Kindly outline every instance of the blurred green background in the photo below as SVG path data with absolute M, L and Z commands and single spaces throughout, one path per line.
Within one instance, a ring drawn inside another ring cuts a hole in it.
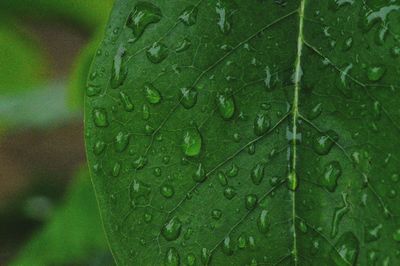
M 112 257 L 108 250 L 85 161 L 83 137 L 83 93 L 91 60 L 101 39 L 108 16 L 113 4 L 113 0 L 0 0 L 0 265 L 113 265 Z

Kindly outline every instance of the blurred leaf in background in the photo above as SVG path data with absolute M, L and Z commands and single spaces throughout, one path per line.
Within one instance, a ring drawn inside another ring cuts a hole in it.
M 25 247 L 21 251 L 19 256 L 11 265 L 19 266 L 46 265 L 113 265 L 112 257 L 109 252 L 106 240 L 103 231 L 96 201 L 88 172 L 86 169 L 81 169 L 78 173 L 65 198 L 65 202 L 60 207 L 54 211 L 53 215 L 49 223 L 33 237 Z

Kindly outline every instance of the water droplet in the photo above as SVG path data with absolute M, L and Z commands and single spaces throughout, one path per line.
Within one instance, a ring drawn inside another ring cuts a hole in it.
M 160 93 L 152 84 L 148 83 L 147 82 L 144 86 L 144 90 L 145 96 L 147 100 L 150 104 L 157 104 L 161 101 L 161 97 L 162 98 Z
M 227 34 L 231 31 L 232 25 L 232 18 L 234 13 L 236 13 L 236 6 L 234 2 L 232 1 L 222 0 L 218 0 L 220 1 L 217 1 L 215 10 L 218 16 L 218 19 L 217 24 L 222 33 Z
M 222 215 L 222 211 L 218 209 L 213 209 L 211 213 L 211 215 L 213 219 L 218 220 L 220 219 Z
M 150 111 L 148 105 L 144 104 L 142 107 L 142 116 L 143 120 L 147 121 L 150 117 Z
M 156 167 L 155 169 L 154 167 L 153 174 L 157 177 L 161 176 L 161 168 L 160 167 Z
M 264 173 L 265 165 L 264 163 L 257 163 L 252 169 L 250 175 L 251 178 L 254 184 L 257 185 L 261 184 L 262 181 L 264 177 Z
M 144 205 L 148 204 L 151 191 L 151 190 L 150 186 L 138 180 L 134 179 L 132 183 L 130 188 L 130 192 L 132 203 L 133 206 L 140 205 Z
M 196 171 L 192 177 L 194 181 L 199 183 L 204 181 L 205 180 L 207 176 L 206 177 L 206 172 L 202 164 L 200 163 L 197 168 Z
M 166 185 L 162 185 L 160 189 L 160 193 L 166 198 L 171 198 L 174 194 L 174 189 L 171 185 L 165 184 Z
M 196 89 L 194 88 L 190 89 L 186 88 L 181 88 L 180 90 L 180 94 L 179 96 L 180 102 L 184 108 L 189 109 L 193 107 L 197 102 L 197 97 L 198 93 Z
M 226 186 L 228 183 L 227 178 L 224 172 L 220 171 L 219 171 L 217 175 L 217 177 L 219 182 L 222 186 Z
M 378 224 L 378 225 L 371 227 L 365 228 L 365 240 L 366 242 L 370 242 L 378 240 L 380 237 L 380 233 L 383 226 L 382 224 Z
M 101 108 L 96 108 L 94 109 L 93 110 L 93 116 L 94 124 L 98 127 L 106 127 L 109 125 L 108 120 L 107 113 L 105 109 Z
M 343 234 L 342 234 L 335 245 L 335 247 L 332 247 L 331 251 L 330 256 L 335 264 L 336 265 L 343 265 L 343 260 L 347 261 L 349 263 L 347 264 L 355 265 L 356 263 L 359 252 L 359 241 L 355 235 L 351 232 L 347 232 Z
M 373 66 L 368 68 L 367 73 L 368 79 L 371 81 L 378 81 L 382 78 L 386 71 L 386 69 L 384 67 L 380 66 Z
M 152 63 L 156 64 L 160 63 L 167 58 L 168 54 L 169 54 L 168 47 L 164 44 L 160 42 L 154 42 L 151 47 L 148 48 L 146 52 L 147 57 Z
M 235 112 L 235 105 L 233 96 L 228 95 L 228 93 L 218 93 L 216 97 L 216 103 L 220 114 L 223 119 L 228 120 L 232 118 Z
M 191 47 L 192 43 L 188 38 L 184 38 L 177 46 L 175 49 L 175 52 L 179 53 L 187 50 Z
M 121 163 L 117 162 L 116 162 L 113 167 L 112 172 L 112 176 L 117 177 L 119 176 L 121 169 Z
M 231 240 L 230 236 L 226 236 L 223 241 L 222 244 L 222 252 L 227 255 L 231 255 L 233 254 L 233 250 L 231 242 Z
M 111 82 L 110 81 L 111 87 L 115 89 L 119 87 L 124 83 L 126 79 L 128 74 L 128 70 L 125 61 L 124 63 L 124 58 L 126 55 L 126 50 L 125 48 L 121 46 L 118 50 L 114 58 L 112 67 L 112 71 Z
M 393 238 L 396 242 L 400 242 L 400 228 L 396 230 L 393 234 Z
M 251 155 L 255 154 L 255 145 L 256 144 L 252 143 L 248 146 L 248 153 Z
M 297 175 L 295 171 L 292 171 L 288 174 L 287 179 L 287 186 L 289 190 L 294 191 L 296 190 L 298 186 L 298 182 Z
M 329 131 L 322 133 L 321 133 L 317 136 L 316 137 L 313 142 L 313 147 L 315 152 L 320 155 L 324 155 L 328 154 L 335 143 L 339 138 L 338 134 L 334 131 L 333 130 L 329 130 Z
M 189 253 L 186 258 L 186 260 L 187 266 L 195 266 L 196 264 L 196 258 L 194 254 L 193 253 Z
M 179 17 L 179 20 L 184 24 L 187 26 L 191 26 L 195 24 L 197 19 L 198 9 L 196 6 L 192 5 L 187 7 L 186 7 Z
M 123 105 L 125 111 L 130 112 L 134 110 L 134 106 L 129 96 L 125 93 L 121 91 L 120 94 L 120 98 Z
M 335 208 L 334 214 L 333 215 L 331 231 L 331 236 L 332 238 L 336 236 L 339 230 L 339 224 L 342 219 L 344 216 L 349 210 L 349 204 L 347 200 L 347 195 L 346 193 L 342 193 L 342 199 L 343 205 L 340 207 Z
M 160 21 L 162 17 L 161 10 L 156 6 L 150 3 L 146 2 L 138 2 L 131 13 L 130 13 L 126 23 L 127 27 L 131 28 L 136 39 L 140 37 L 146 28 L 149 24 L 156 23 Z
M 132 163 L 132 165 L 134 168 L 134 169 L 138 170 L 143 168 L 147 163 L 147 158 L 144 156 L 140 155 L 136 157 L 135 158 Z
M 246 195 L 245 200 L 245 205 L 246 209 L 251 210 L 257 205 L 258 199 L 256 195 L 254 194 L 248 194 L 250 195 Z
M 317 118 L 322 112 L 322 103 L 318 103 L 311 111 L 309 115 L 309 119 L 311 119 L 312 120 Z
M 230 186 L 229 186 L 225 188 L 224 192 L 224 196 L 229 200 L 233 199 L 236 195 L 237 194 L 234 188 Z
M 235 163 L 232 163 L 231 167 L 227 172 L 227 176 L 232 177 L 234 177 L 238 175 L 239 169 Z
M 306 232 L 307 234 L 308 229 L 307 224 L 303 221 L 301 220 L 299 223 L 299 227 L 301 232 L 305 234 Z
M 171 241 L 175 240 L 180 236 L 182 225 L 182 223 L 179 218 L 175 217 L 169 221 L 169 222 L 164 225 L 161 231 L 161 233 L 163 236 L 167 241 Z
M 269 116 L 268 116 L 266 112 L 260 112 L 262 113 L 258 113 L 254 121 L 254 127 L 253 125 L 255 135 L 259 136 L 263 135 L 270 129 L 271 125 L 271 120 Z
M 238 240 L 238 247 L 239 249 L 243 249 L 246 248 L 247 244 L 247 239 L 245 235 L 245 233 L 244 235 L 243 233 L 239 235 Z
M 201 261 L 203 264 L 204 265 L 209 265 L 211 260 L 211 254 L 210 250 L 209 250 L 206 248 L 202 248 L 201 251 Z
M 99 87 L 92 86 L 88 86 L 86 89 L 86 95 L 89 97 L 93 97 L 99 95 L 101 91 L 101 88 Z
M 184 132 L 183 138 L 182 149 L 185 155 L 188 156 L 193 157 L 199 155 L 201 151 L 202 143 L 202 138 L 200 133 L 197 128 L 190 128 Z
M 129 144 L 130 139 L 130 135 L 127 133 L 120 132 L 116 135 L 115 140 L 115 149 L 117 152 L 121 152 L 125 151 L 127 147 Z
M 169 247 L 165 255 L 164 262 L 164 266 L 179 266 L 180 264 L 180 257 L 178 252 L 175 248 L 171 247 Z
M 99 155 L 104 152 L 104 151 L 106 147 L 106 143 L 103 141 L 96 141 L 93 148 L 93 151 L 95 155 Z
M 339 177 L 340 177 L 342 173 L 342 169 L 340 163 L 337 161 L 332 161 L 325 165 L 324 172 L 320 180 L 320 184 L 324 187 L 330 192 L 334 192 L 337 186 L 337 181 Z

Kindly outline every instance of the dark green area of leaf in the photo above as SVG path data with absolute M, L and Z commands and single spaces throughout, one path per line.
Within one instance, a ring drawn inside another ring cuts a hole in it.
M 138 1 L 118 0 L 115 5 L 104 40 L 90 71 L 99 77 L 89 81 L 86 105 L 86 145 L 93 179 L 113 254 L 120 265 L 399 265 L 399 165 L 400 99 L 399 69 L 400 1 L 262 1 L 258 0 L 240 1 L 215 0 L 205 1 Z M 149 96 L 150 83 L 153 93 Z

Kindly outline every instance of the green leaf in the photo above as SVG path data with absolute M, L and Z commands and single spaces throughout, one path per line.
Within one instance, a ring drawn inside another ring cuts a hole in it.
M 17 259 L 10 265 L 75 265 L 84 262 L 84 265 L 90 265 L 90 261 L 96 260 L 103 257 L 103 261 L 108 263 L 101 263 L 95 265 L 110 265 L 110 260 L 104 260 L 108 256 L 102 257 L 107 254 L 108 249 L 99 217 L 98 208 L 89 177 L 87 169 L 80 171 L 71 187 L 63 205 L 55 211 L 54 216 L 46 226 L 31 239 L 28 243 L 21 251 Z
M 399 264 L 399 230 L 399 140 L 400 122 L 399 67 L 400 5 L 399 1 L 258 1 L 138 1 L 118 0 L 114 7 L 104 41 L 90 71 L 98 76 L 90 81 L 86 106 L 86 146 L 93 179 L 113 254 L 120 265 L 350 265 Z M 161 94 L 158 101 L 147 98 L 146 84 L 150 84 Z M 125 108 L 128 101 L 135 110 Z

